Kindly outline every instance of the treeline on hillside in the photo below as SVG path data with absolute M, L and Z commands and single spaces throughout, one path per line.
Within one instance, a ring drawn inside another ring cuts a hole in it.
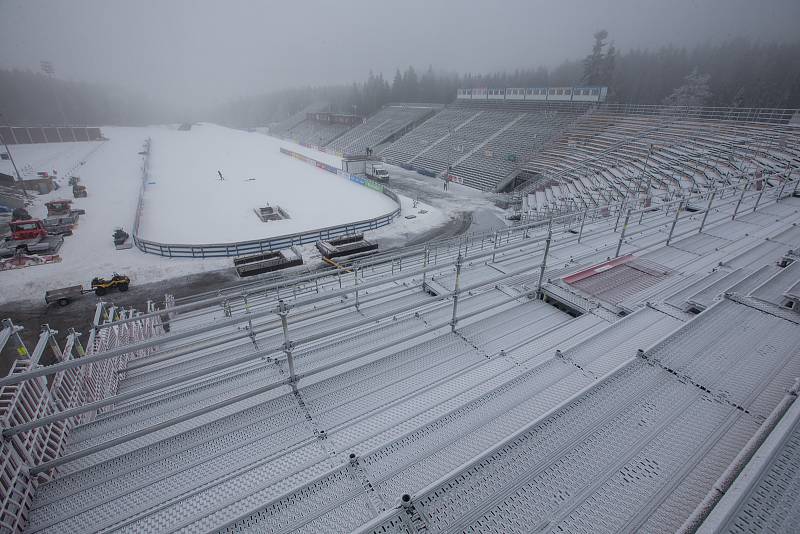
M 332 111 L 367 116 L 389 102 L 450 103 L 459 87 L 514 87 L 590 85 L 608 85 L 610 102 L 636 104 L 687 103 L 691 105 L 800 108 L 800 41 L 789 44 L 765 44 L 737 38 L 718 44 L 706 44 L 691 49 L 669 46 L 653 50 L 636 49 L 623 52 L 616 50 L 607 32 L 599 31 L 594 36 L 594 43 L 584 58 L 566 61 L 554 68 L 539 67 L 487 74 L 458 74 L 429 67 L 419 72 L 411 66 L 388 77 L 371 72 L 365 81 L 348 85 L 298 88 L 240 99 L 220 106 L 213 110 L 190 117 L 188 112 L 167 108 L 160 101 L 116 87 L 59 80 L 40 73 L 18 70 L 0 70 L 0 112 L 5 116 L 0 122 L 31 125 L 68 124 L 81 125 L 137 125 L 195 120 L 207 120 L 239 127 L 261 126 L 282 120 L 314 102 L 328 102 Z
M 653 50 L 636 49 L 621 53 L 609 42 L 607 31 L 595 33 L 594 45 L 585 59 L 565 61 L 555 68 L 540 67 L 499 73 L 460 75 L 428 68 L 420 74 L 411 66 L 402 72 L 398 69 L 390 80 L 371 73 L 366 81 L 349 86 L 309 87 L 243 99 L 220 108 L 214 119 L 239 126 L 254 126 L 279 121 L 315 101 L 330 102 L 332 111 L 368 115 L 389 102 L 450 103 L 459 87 L 518 87 L 580 85 L 606 85 L 610 87 L 609 102 L 643 104 L 681 103 L 681 89 L 701 82 L 706 86 L 686 101 L 696 105 L 719 106 L 800 108 L 800 41 L 790 44 L 763 44 L 737 38 L 718 44 L 705 44 L 691 49 L 669 46 Z
M 142 95 L 131 93 L 119 88 L 96 84 L 66 81 L 26 70 L 0 70 L 0 111 L 3 115 L 0 123 L 35 126 L 50 125 L 141 125 L 166 121 L 156 103 Z
M 800 108 L 800 41 L 792 44 L 761 44 L 742 39 L 736 39 L 717 45 L 703 45 L 690 50 L 669 46 L 654 51 L 646 50 L 632 50 L 617 57 L 616 66 L 609 84 L 615 102 L 637 104 L 660 104 L 677 88 L 683 85 L 693 71 L 708 78 L 709 97 L 703 104 L 711 106 Z

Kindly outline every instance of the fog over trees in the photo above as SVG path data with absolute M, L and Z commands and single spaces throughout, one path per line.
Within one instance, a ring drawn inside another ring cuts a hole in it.
M 59 125 L 65 123 L 71 125 L 136 125 L 179 120 L 154 99 L 116 86 L 82 82 L 74 82 L 48 76 L 43 73 L 15 69 L 11 70 L 0 70 L 0 113 L 4 113 L 1 122 L 16 125 Z
M 652 49 L 617 50 L 612 35 L 600 29 L 593 36 L 594 43 L 585 57 L 571 59 L 551 68 L 544 66 L 520 68 L 512 71 L 480 73 L 457 73 L 436 65 L 399 67 L 392 73 L 369 72 L 367 78 L 348 85 L 310 86 L 275 91 L 227 101 L 190 114 L 183 110 L 176 110 L 147 94 L 114 85 L 66 81 L 28 70 L 0 70 L 0 110 L 8 123 L 33 125 L 56 124 L 131 125 L 204 120 L 240 127 L 262 126 L 280 120 L 315 102 L 329 102 L 331 111 L 367 115 L 390 102 L 450 103 L 459 87 L 515 87 L 597 85 L 609 85 L 609 102 L 635 104 L 662 104 L 755 107 L 800 108 L 800 40 L 792 43 L 765 43 L 739 38 L 688 48 L 670 45 Z
M 594 36 L 595 44 L 585 58 L 566 61 L 551 70 L 543 66 L 506 72 L 456 74 L 430 66 L 420 74 L 413 66 L 397 70 L 389 80 L 381 74 L 370 73 L 367 80 L 347 86 L 309 87 L 238 100 L 220 108 L 214 116 L 216 120 L 239 126 L 254 126 L 280 119 L 315 101 L 329 102 L 333 111 L 369 114 L 390 102 L 417 102 L 450 103 L 459 87 L 520 87 L 590 85 L 606 85 L 610 87 L 609 101 L 615 103 L 800 108 L 800 41 L 789 44 L 762 44 L 739 38 L 716 44 L 701 45 L 691 49 L 667 46 L 656 49 L 636 49 L 622 53 L 618 52 L 606 31 L 599 31 Z M 707 89 L 700 92 L 698 83 Z

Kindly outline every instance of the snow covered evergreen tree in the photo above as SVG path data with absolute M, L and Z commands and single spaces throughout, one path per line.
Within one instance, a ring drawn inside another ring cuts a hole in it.
M 594 34 L 595 42 L 592 49 L 592 53 L 587 56 L 584 60 L 584 72 L 583 79 L 586 84 L 591 85 L 600 85 L 602 81 L 605 59 L 604 49 L 606 45 L 605 41 L 609 33 L 605 30 L 600 30 Z
M 710 75 L 706 74 L 699 74 L 696 66 L 684 79 L 684 84 L 676 89 L 668 96 L 663 100 L 665 105 L 675 106 L 698 107 L 705 106 L 712 96 L 709 85 Z

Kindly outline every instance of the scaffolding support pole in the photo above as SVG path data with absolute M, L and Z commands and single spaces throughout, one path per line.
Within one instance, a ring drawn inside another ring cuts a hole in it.
M 776 198 L 776 203 L 780 202 L 780 201 L 782 198 L 783 192 L 786 184 L 786 180 L 783 180 L 781 187 Z
M 581 221 L 581 223 L 578 236 L 577 243 L 580 243 L 581 241 L 583 231 L 586 219 L 588 215 L 588 209 L 587 207 L 584 211 Z
M 354 278 L 355 294 L 355 306 L 356 310 L 359 310 L 359 301 L 358 280 L 358 269 L 357 267 L 353 269 Z
M 284 338 L 284 344 L 283 349 L 286 356 L 289 369 L 290 378 L 290 382 L 293 389 L 296 388 L 295 379 L 295 374 L 293 358 L 293 342 L 289 339 L 288 320 L 287 319 L 289 308 L 283 300 L 278 301 L 277 313 L 280 317 Z
M 754 212 L 756 211 L 764 192 L 766 188 L 766 181 L 762 181 L 762 187 L 756 200 L 756 202 L 754 206 L 753 211 Z
M 749 186 L 749 180 L 747 180 L 744 185 L 741 192 L 740 196 L 738 200 L 731 218 L 732 221 L 735 220 L 737 214 L 740 206 L 743 200 L 743 198 Z
M 423 262 L 423 267 L 426 268 L 428 267 L 430 250 L 427 244 L 424 249 Z M 426 281 L 427 275 L 427 271 L 423 271 L 423 277 L 422 281 L 423 291 L 425 288 Z
M 716 188 L 711 194 L 705 211 L 699 228 L 698 233 L 702 233 L 705 224 L 712 205 L 712 203 L 716 194 Z
M 463 259 L 460 253 L 457 257 L 456 264 L 456 273 L 454 286 L 453 301 L 453 306 L 451 322 L 451 332 L 454 332 L 456 327 L 457 321 L 457 308 L 459 296 L 460 286 L 460 278 L 462 263 Z
M 542 288 L 546 267 L 546 263 L 552 238 L 552 222 L 553 220 L 551 215 L 548 227 L 548 232 L 545 244 L 544 254 L 540 268 L 540 272 L 537 284 L 537 288 L 536 292 L 537 298 L 543 299 Z
M 615 258 L 619 256 L 620 252 L 625 236 L 631 212 L 631 209 L 628 209 L 623 225 L 620 236 L 615 253 Z
M 678 220 L 681 209 L 681 207 L 680 202 L 676 209 L 675 216 L 671 225 L 667 240 L 666 241 L 666 246 L 669 246 L 672 236 Z

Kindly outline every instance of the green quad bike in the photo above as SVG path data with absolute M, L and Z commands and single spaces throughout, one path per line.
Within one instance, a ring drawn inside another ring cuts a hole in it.
M 116 273 L 113 273 L 113 276 L 109 279 L 101 278 L 97 277 L 92 279 L 91 284 L 91 288 L 97 296 L 101 296 L 107 293 L 107 291 L 115 288 L 122 292 L 124 292 L 128 290 L 130 282 L 130 277 Z

